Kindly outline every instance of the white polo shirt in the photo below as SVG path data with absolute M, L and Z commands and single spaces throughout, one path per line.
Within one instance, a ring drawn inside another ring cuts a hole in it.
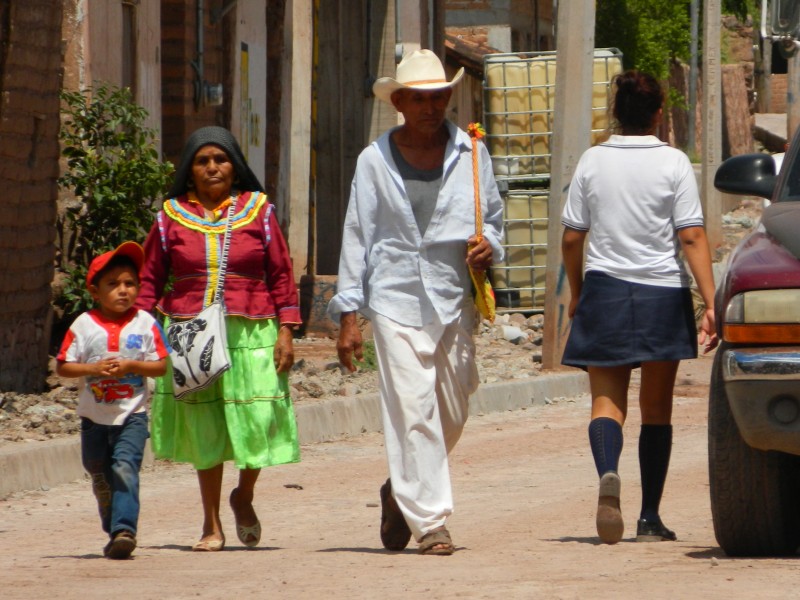
M 587 150 L 580 159 L 570 186 L 562 217 L 562 225 L 580 231 L 588 231 L 585 271 L 600 271 L 617 278 L 632 282 L 671 287 L 688 287 L 691 279 L 679 256 L 680 244 L 676 233 L 678 229 L 704 225 L 703 217 L 695 176 L 689 159 L 683 152 L 671 147 L 654 136 L 630 136 L 612 135 L 608 141 Z
M 100 311 L 95 309 L 82 314 L 72 323 L 56 359 L 65 362 L 88 363 L 97 362 L 107 357 L 116 356 L 132 360 L 151 361 L 167 358 L 169 351 L 163 331 L 153 316 L 145 311 L 132 309 L 120 320 L 111 320 L 104 317 Z M 135 374 L 129 374 L 120 379 L 109 377 L 81 377 L 77 414 L 99 424 L 108 425 L 122 425 L 130 414 L 145 411 L 149 393 L 146 383 L 146 377 Z

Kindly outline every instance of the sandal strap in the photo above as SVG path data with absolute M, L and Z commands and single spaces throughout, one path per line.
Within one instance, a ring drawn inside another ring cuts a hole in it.
M 429 532 L 422 537 L 419 542 L 419 552 L 425 554 L 439 545 L 447 547 L 440 550 L 452 553 L 453 549 L 454 549 L 451 537 L 446 527 L 442 526 Z
M 239 537 L 242 538 L 251 535 L 255 537 L 260 537 L 261 532 L 261 528 L 260 523 L 256 523 L 255 525 L 251 526 L 237 525 L 237 532 Z

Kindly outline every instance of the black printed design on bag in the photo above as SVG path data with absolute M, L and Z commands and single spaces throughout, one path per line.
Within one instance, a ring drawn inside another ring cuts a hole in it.
M 175 323 L 168 328 L 168 340 L 174 352 L 180 357 L 186 359 L 186 365 L 189 370 L 189 375 L 196 383 L 200 383 L 192 368 L 190 354 L 194 346 L 194 341 L 198 333 L 206 330 L 207 322 L 203 319 L 196 318 L 184 323 Z M 200 355 L 198 367 L 199 371 L 207 374 L 211 368 L 215 339 L 213 335 L 207 342 Z M 173 367 L 173 376 L 176 383 L 182 387 L 186 385 L 186 375 L 177 369 Z

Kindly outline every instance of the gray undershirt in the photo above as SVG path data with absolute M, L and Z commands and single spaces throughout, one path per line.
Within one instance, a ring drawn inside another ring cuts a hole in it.
M 443 166 L 428 170 L 418 169 L 409 164 L 403 157 L 391 136 L 389 140 L 393 158 L 403 181 L 420 234 L 424 236 L 435 209 L 443 173 Z

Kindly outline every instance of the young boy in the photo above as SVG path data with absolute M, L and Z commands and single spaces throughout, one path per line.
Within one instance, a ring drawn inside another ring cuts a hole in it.
M 168 346 L 162 328 L 149 313 L 133 308 L 139 290 L 139 273 L 145 258 L 142 246 L 128 241 L 114 250 L 101 255 L 92 261 L 87 276 L 87 286 L 97 307 L 79 316 L 70 327 L 57 357 L 57 372 L 61 377 L 81 377 L 78 411 L 81 421 L 82 463 L 91 477 L 103 528 L 110 538 L 104 549 L 104 556 L 114 559 L 127 559 L 135 549 L 139 507 L 139 474 L 146 440 L 149 436 L 146 406 L 149 395 L 146 378 L 165 374 Z

